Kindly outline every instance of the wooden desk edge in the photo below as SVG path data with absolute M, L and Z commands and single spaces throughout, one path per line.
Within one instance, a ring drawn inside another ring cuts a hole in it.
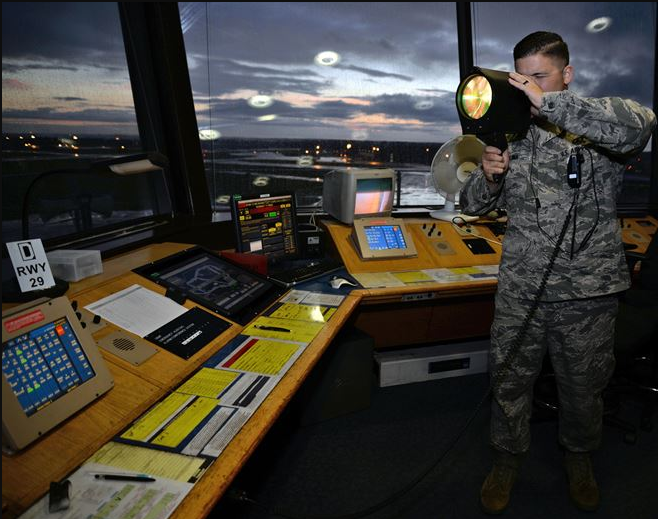
M 331 326 L 325 326 L 310 344 L 243 427 L 218 458 L 213 463 L 200 480 L 196 482 L 192 490 L 172 514 L 172 519 L 187 519 L 191 517 L 207 517 L 261 441 L 274 424 L 306 378 L 360 302 L 360 296 L 348 295 L 330 321 Z
M 264 435 L 273 425 L 338 332 L 359 304 L 378 304 L 400 301 L 405 294 L 436 292 L 436 298 L 442 298 L 494 293 L 498 284 L 495 280 L 450 284 L 432 283 L 413 286 L 354 290 L 345 300 L 331 322 L 332 326 L 324 328 L 308 347 L 241 430 L 198 482 L 171 516 L 176 519 L 192 517 L 204 517 L 208 515 L 259 444 Z M 190 244 L 161 243 L 152 245 L 109 260 L 112 267 L 98 276 L 72 284 L 68 294 L 71 297 L 92 287 L 98 287 L 110 282 L 125 272 L 125 261 L 130 269 L 190 247 Z M 3 514 L 12 512 L 17 503 L 3 493 Z M 657 220 L 647 217 L 655 225 Z M 117 272 L 120 267 L 124 272 Z

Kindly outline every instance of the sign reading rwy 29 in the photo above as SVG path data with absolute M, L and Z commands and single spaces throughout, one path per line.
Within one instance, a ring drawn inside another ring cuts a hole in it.
M 54 286 L 55 284 L 47 258 L 42 243 L 40 239 L 35 239 L 16 242 L 10 242 L 6 244 L 19 285 L 22 292 L 45 289 Z

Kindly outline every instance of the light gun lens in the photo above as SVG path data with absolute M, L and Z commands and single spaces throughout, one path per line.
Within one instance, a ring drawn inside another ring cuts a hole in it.
M 492 89 L 488 80 L 483 76 L 474 76 L 468 78 L 461 89 L 459 99 L 459 105 L 464 115 L 472 119 L 479 119 L 485 115 L 491 105 L 492 97 Z

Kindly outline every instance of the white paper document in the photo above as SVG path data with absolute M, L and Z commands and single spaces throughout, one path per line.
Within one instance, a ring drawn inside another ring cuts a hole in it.
M 85 309 L 126 330 L 143 337 L 154 331 L 186 312 L 187 308 L 160 294 L 136 284 L 86 306 Z
M 157 477 L 151 482 L 113 481 L 97 479 L 94 475 L 121 472 L 112 467 L 98 464 L 86 463 L 67 479 L 71 482 L 70 501 L 70 509 L 54 513 L 48 513 L 48 495 L 40 500 L 21 516 L 21 519 L 76 519 L 98 517 L 106 519 L 167 519 L 191 489 L 193 484 Z
M 299 304 L 316 304 L 330 306 L 339 306 L 346 296 L 298 290 L 291 290 L 279 300 L 283 302 Z

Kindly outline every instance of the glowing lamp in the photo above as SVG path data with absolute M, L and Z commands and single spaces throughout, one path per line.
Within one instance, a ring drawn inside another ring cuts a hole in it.
M 508 73 L 499 71 L 475 67 L 471 73 L 460 84 L 456 93 L 456 103 L 463 133 L 475 135 L 486 144 L 495 146 L 502 150 L 507 149 L 507 142 L 505 134 L 524 132 L 529 127 L 531 114 L 530 109 L 530 102 L 525 94 L 508 83 Z

